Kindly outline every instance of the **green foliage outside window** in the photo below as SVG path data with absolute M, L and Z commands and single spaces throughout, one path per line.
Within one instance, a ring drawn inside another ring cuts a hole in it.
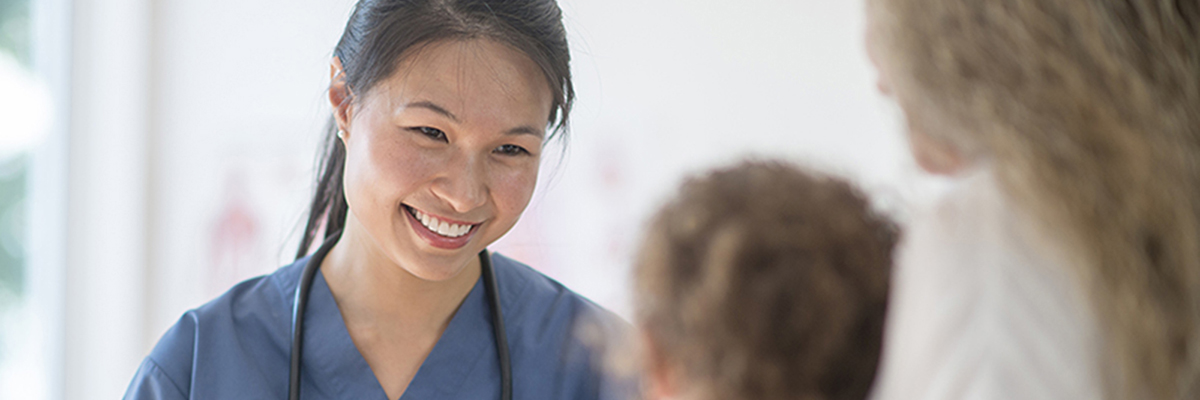
M 0 157 L 0 313 L 24 296 L 24 275 L 26 236 L 26 209 L 25 204 L 28 157 L 25 153 Z M 26 68 L 31 66 L 30 0 L 0 0 L 0 52 L 16 60 Z
M 0 160 L 0 310 L 6 307 L 8 302 L 22 296 L 24 292 L 24 254 L 26 225 L 25 198 L 27 157 L 23 155 L 6 160 Z
M 29 67 L 31 58 L 30 43 L 31 29 L 29 16 L 30 12 L 30 2 L 26 0 L 0 0 L 0 51 L 7 52 L 24 65 Z

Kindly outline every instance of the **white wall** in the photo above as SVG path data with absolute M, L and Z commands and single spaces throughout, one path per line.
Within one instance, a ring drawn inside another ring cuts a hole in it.
M 294 252 L 295 237 L 308 194 L 321 128 L 328 115 L 322 90 L 328 84 L 329 56 L 353 5 L 349 0 L 210 0 L 160 2 L 156 8 L 153 141 L 151 277 L 150 344 L 188 309 L 196 307 L 242 279 L 266 273 L 283 264 Z
M 209 0 L 205 1 L 75 0 L 96 7 L 76 24 L 105 24 L 103 6 L 124 6 L 123 16 L 106 29 L 131 40 L 114 54 L 84 52 L 76 62 L 101 66 L 76 75 L 96 110 L 116 109 L 134 121 L 94 113 L 75 116 L 113 137 L 134 139 L 132 159 L 110 170 L 76 171 L 99 179 L 94 185 L 119 184 L 136 208 L 105 216 L 92 199 L 125 200 L 95 187 L 72 203 L 81 218 L 68 229 L 85 245 L 72 254 L 96 254 L 108 240 L 118 240 L 120 253 L 105 255 L 113 266 L 120 259 L 133 260 L 112 278 L 96 272 L 72 280 L 82 289 L 67 304 L 110 298 L 66 316 L 79 320 L 65 329 L 85 355 L 68 379 L 66 392 L 98 397 L 119 397 L 138 360 L 182 313 L 205 302 L 239 280 L 268 272 L 291 259 L 311 183 L 319 132 L 328 114 L 323 95 L 331 52 L 350 10 L 352 0 Z M 892 109 L 874 90 L 874 76 L 862 48 L 862 5 L 859 1 L 789 0 L 561 0 L 570 34 L 578 99 L 570 142 L 561 165 L 553 155 L 545 159 L 538 194 L 520 224 L 493 248 L 527 262 L 604 305 L 627 314 L 625 277 L 644 219 L 686 174 L 751 155 L 784 157 L 854 178 L 889 205 L 902 204 L 921 193 Z M 116 313 L 129 323 L 115 329 L 88 315 L 102 304 L 127 305 Z M 97 330 L 106 338 L 133 332 L 121 345 L 100 351 L 98 341 L 80 335 Z M 125 216 L 141 225 L 117 230 L 118 238 L 97 239 Z M 133 54 L 131 71 L 117 69 L 125 53 Z M 111 160 L 122 154 L 91 150 L 96 159 Z M 76 36 L 77 42 L 100 47 L 102 39 Z M 111 105 L 105 99 L 133 98 L 132 104 Z M 99 290 L 91 277 L 115 286 Z M 110 360 L 104 372 L 87 369 Z M 121 95 L 121 84 L 140 91 Z
M 546 186 L 517 229 L 497 247 L 519 251 L 521 257 L 594 299 L 628 316 L 624 278 L 644 220 L 686 175 L 750 155 L 781 157 L 855 178 L 885 201 L 893 204 L 916 175 L 889 105 L 874 89 L 874 75 L 863 49 L 863 9 L 860 1 L 781 0 L 709 1 L 681 0 L 562 0 L 574 57 L 573 69 L 579 94 L 568 158 L 551 185 Z
M 859 1 L 775 0 L 722 1 L 670 0 L 563 0 L 579 99 L 565 163 L 547 157 L 540 191 L 522 223 L 494 248 L 530 263 L 598 301 L 623 312 L 625 272 L 643 220 L 685 174 L 751 154 L 784 157 L 851 176 L 879 193 L 896 193 L 895 187 L 911 179 L 913 171 L 884 101 L 874 92 L 874 76 L 862 48 L 862 6 Z M 161 332 L 181 314 L 241 279 L 268 271 L 290 259 L 310 184 L 319 131 L 327 115 L 322 90 L 327 83 L 328 57 L 349 12 L 351 1 L 220 0 L 201 2 L 163 2 L 155 13 L 151 260 L 153 280 L 150 332 Z M 221 243 L 232 236 L 252 244 L 243 251 Z
M 874 76 L 862 48 L 862 5 L 856 1 L 749 0 L 740 2 L 680 0 L 563 0 L 579 99 L 564 163 L 548 156 L 541 187 L 523 221 L 494 248 L 530 263 L 607 306 L 626 312 L 624 278 L 643 220 L 686 174 L 749 155 L 780 156 L 850 176 L 882 196 L 896 196 L 915 175 L 887 104 L 874 92 Z M 154 339 L 185 311 L 220 293 L 235 281 L 266 272 L 290 260 L 309 189 L 320 128 L 328 115 L 322 91 L 327 82 L 328 58 L 352 5 L 350 1 L 221 0 L 202 2 L 162 2 L 155 7 L 150 273 L 148 337 Z M 221 240 L 232 236 L 253 244 L 244 249 L 230 248 Z

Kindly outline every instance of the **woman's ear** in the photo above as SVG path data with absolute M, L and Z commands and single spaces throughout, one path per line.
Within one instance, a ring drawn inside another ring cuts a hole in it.
M 643 331 L 641 334 L 645 376 L 644 377 L 644 400 L 661 400 L 672 399 L 679 395 L 679 378 L 676 371 L 660 348 L 650 335 Z
M 352 115 L 353 94 L 346 81 L 346 76 L 341 62 L 338 57 L 333 57 L 331 62 L 330 79 L 330 85 L 328 90 L 328 94 L 337 127 L 345 135 L 349 134 L 349 125 Z
M 962 152 L 954 146 L 946 142 L 934 139 L 923 132 L 910 129 L 908 134 L 911 148 L 914 157 L 920 167 L 927 172 L 936 175 L 953 176 L 969 168 L 971 163 L 968 158 L 964 156 Z
M 976 155 L 943 138 L 947 132 L 965 129 L 958 124 L 951 123 L 949 119 L 938 112 L 934 106 L 916 101 L 905 101 L 904 96 L 900 96 L 897 100 L 905 115 L 906 130 L 911 153 L 919 166 L 928 173 L 946 176 L 953 176 L 970 169 L 976 161 Z

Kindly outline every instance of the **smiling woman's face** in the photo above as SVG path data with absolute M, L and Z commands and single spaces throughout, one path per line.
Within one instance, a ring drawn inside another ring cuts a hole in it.
M 516 222 L 530 200 L 536 184 L 543 142 L 552 104 L 552 93 L 542 71 L 526 55 L 510 47 L 487 39 L 434 42 L 405 57 L 392 76 L 377 85 L 357 101 L 343 103 L 335 112 L 347 151 L 343 187 L 350 210 L 342 239 L 373 262 L 390 262 L 425 280 L 446 280 L 460 273 L 480 251 L 506 233 Z

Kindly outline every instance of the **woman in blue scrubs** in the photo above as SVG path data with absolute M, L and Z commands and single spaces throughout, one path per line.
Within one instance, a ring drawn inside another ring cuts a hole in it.
M 553 0 L 361 0 L 356 6 L 332 58 L 329 96 L 333 109 L 326 152 L 297 261 L 269 275 L 245 281 L 213 301 L 188 312 L 164 336 L 142 364 L 126 394 L 126 399 L 281 399 L 289 396 L 295 303 L 303 299 L 298 389 L 302 399 L 500 399 L 504 349 L 510 358 L 512 399 L 599 399 L 608 389 L 595 364 L 597 356 L 572 333 L 579 324 L 622 329 L 618 318 L 525 265 L 485 250 L 516 223 L 534 191 L 543 144 L 563 128 L 573 99 L 567 43 L 559 9 Z M 296 295 L 308 264 L 316 268 L 305 297 Z M 498 321 L 491 299 L 503 310 Z

